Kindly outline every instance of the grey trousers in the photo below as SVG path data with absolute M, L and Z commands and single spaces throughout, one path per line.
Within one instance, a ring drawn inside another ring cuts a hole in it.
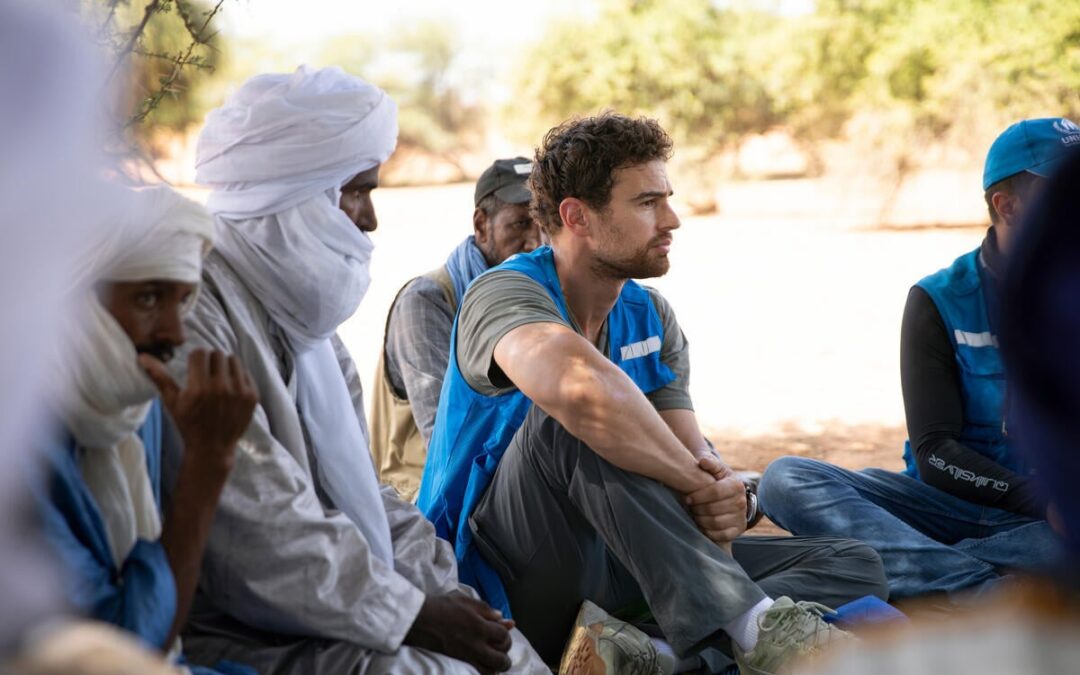
M 656 481 L 618 468 L 604 460 L 535 405 L 504 455 L 491 484 L 469 521 L 479 549 L 503 580 L 517 625 L 548 664 L 558 661 L 581 601 L 588 599 L 612 613 L 624 614 L 647 608 L 663 636 L 681 656 L 726 643 L 720 627 L 751 608 L 767 595 L 820 602 L 834 607 L 869 594 L 887 599 L 888 588 L 880 558 L 870 547 L 850 540 L 814 537 L 741 537 L 734 542 L 731 556 L 700 532 L 674 492 Z

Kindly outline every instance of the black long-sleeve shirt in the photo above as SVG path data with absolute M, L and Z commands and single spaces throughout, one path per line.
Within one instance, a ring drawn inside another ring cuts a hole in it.
M 1044 508 L 1037 498 L 1032 479 L 1009 470 L 962 443 L 959 439 L 964 423 L 961 381 L 954 349 L 943 320 L 934 302 L 922 287 L 915 286 L 909 292 L 903 318 L 901 333 L 901 376 L 908 433 L 921 478 L 928 484 L 968 501 L 1039 518 L 1045 517 Z M 1004 262 L 997 246 L 995 234 L 992 229 L 982 244 L 982 258 L 993 278 L 999 275 Z M 999 482 L 979 484 L 960 479 L 935 465 L 953 466 Z M 931 456 L 941 461 L 931 463 Z M 1008 485 L 1007 489 L 999 489 L 1003 483 Z

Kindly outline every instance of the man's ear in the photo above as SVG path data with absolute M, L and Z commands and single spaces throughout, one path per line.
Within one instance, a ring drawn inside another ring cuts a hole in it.
M 579 199 L 571 197 L 567 197 L 559 204 L 559 214 L 564 228 L 576 235 L 583 236 L 588 234 L 590 225 L 589 223 L 590 211 L 587 205 Z
M 474 236 L 478 244 L 483 244 L 487 243 L 487 222 L 488 222 L 486 213 L 480 208 L 475 208 L 473 215 Z
M 991 199 L 991 204 L 995 211 L 998 215 L 1001 222 L 1006 225 L 1011 225 L 1015 223 L 1019 215 L 1019 201 L 1017 197 L 1009 193 L 1002 191 L 997 191 L 992 194 Z

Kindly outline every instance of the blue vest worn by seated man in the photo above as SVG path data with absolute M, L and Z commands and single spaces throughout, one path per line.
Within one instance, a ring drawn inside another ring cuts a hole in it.
M 955 351 L 962 391 L 964 424 L 958 441 L 1012 471 L 1023 472 L 1021 461 L 1012 450 L 1005 432 L 1005 376 L 991 314 L 997 308 L 992 303 L 995 297 L 980 257 L 980 248 L 960 257 L 950 266 L 922 279 L 918 284 L 933 300 L 943 321 Z M 905 473 L 914 477 L 919 476 L 910 440 L 905 443 L 904 459 L 906 464 Z
M 524 421 L 532 401 L 516 390 L 495 396 L 486 396 L 475 391 L 463 377 L 456 358 L 457 322 L 456 318 L 451 340 L 450 357 L 418 498 L 418 506 L 434 524 L 437 534 L 455 545 L 460 581 L 476 588 L 488 603 L 510 617 L 510 610 L 504 588 L 496 572 L 487 564 L 473 544 L 468 519 L 490 482 L 500 461 L 514 434 Z M 664 335 L 662 323 L 647 290 L 628 280 L 607 319 L 609 357 L 647 394 L 675 380 L 675 375 L 659 358 Z M 531 253 L 514 256 L 491 270 L 509 270 L 523 273 L 544 287 L 566 321 L 571 323 L 556 271 L 552 249 L 543 247 Z

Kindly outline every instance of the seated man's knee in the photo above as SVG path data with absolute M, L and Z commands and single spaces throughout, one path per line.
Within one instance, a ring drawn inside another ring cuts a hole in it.
M 834 546 L 834 555 L 846 561 L 851 568 L 851 573 L 861 578 L 865 584 L 864 594 L 876 596 L 883 600 L 888 600 L 890 592 L 889 585 L 882 558 L 878 552 L 868 544 L 855 540 L 846 540 Z
M 797 494 L 800 488 L 806 484 L 807 474 L 813 471 L 817 462 L 806 458 L 786 455 L 771 462 L 764 472 L 758 488 L 759 503 L 763 511 L 771 517 L 786 510 L 787 507 L 799 508 Z

